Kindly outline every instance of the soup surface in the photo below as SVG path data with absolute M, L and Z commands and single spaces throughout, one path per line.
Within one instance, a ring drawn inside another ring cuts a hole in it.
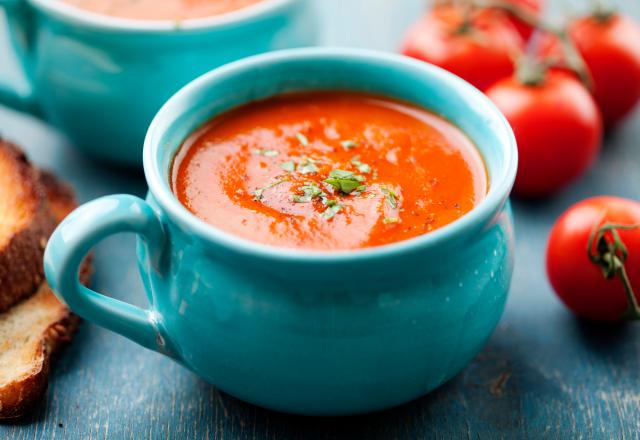
M 257 242 L 284 247 L 321 250 L 357 249 L 397 242 L 430 232 L 457 219 L 469 211 L 485 197 L 489 184 L 482 157 L 467 136 L 454 126 L 437 115 L 408 104 L 368 95 L 339 92 L 286 95 L 246 105 L 216 117 L 187 139 L 175 158 L 171 175 L 171 185 L 180 202 L 198 217 L 225 231 Z
M 259 2 L 262 0 L 64 0 L 65 2 L 86 10 L 93 12 L 122 18 L 150 20 L 180 20 L 213 16 L 233 11 Z

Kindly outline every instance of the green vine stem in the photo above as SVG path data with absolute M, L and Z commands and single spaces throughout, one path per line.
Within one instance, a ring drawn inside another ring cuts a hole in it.
M 524 54 L 520 54 L 514 59 L 515 69 L 515 75 L 519 83 L 531 87 L 535 87 L 544 83 L 549 69 L 561 61 L 547 57 L 541 60 L 538 54 L 539 48 L 542 36 L 544 32 L 536 28 L 529 40 L 526 50 Z
M 535 87 L 544 83 L 548 69 L 556 63 L 551 60 L 540 60 L 535 55 L 535 45 L 532 45 L 526 53 L 519 56 L 515 59 L 515 75 L 519 83 L 531 87 Z
M 540 31 L 556 36 L 558 39 L 563 53 L 565 57 L 565 65 L 563 65 L 557 60 L 546 61 L 544 64 L 545 71 L 552 67 L 566 67 L 576 74 L 587 89 L 593 90 L 593 82 L 586 63 L 570 37 L 566 29 L 557 29 L 535 15 L 523 8 L 500 0 L 468 0 L 478 8 L 490 8 L 502 10 L 512 15 L 527 24 Z
M 593 0 L 593 17 L 598 21 L 602 23 L 606 22 L 613 17 L 616 13 L 615 9 L 608 0 Z
M 564 54 L 566 58 L 566 63 L 569 68 L 576 73 L 585 87 L 591 91 L 594 89 L 592 78 L 586 63 L 584 59 L 570 38 L 567 31 L 563 29 L 555 33 L 559 40 Z
M 618 276 L 622 283 L 628 300 L 628 309 L 623 313 L 622 318 L 628 320 L 640 320 L 640 306 L 633 290 L 625 268 L 625 263 L 628 258 L 628 250 L 620 236 L 619 231 L 640 229 L 640 224 L 630 225 L 607 223 L 600 225 L 598 222 L 591 231 L 587 245 L 587 253 L 591 262 L 600 268 L 605 279 L 610 280 Z
M 463 19 L 461 24 L 457 29 L 456 33 L 461 34 L 467 34 L 473 31 L 473 23 L 474 5 L 469 2 L 465 0 L 456 0 L 455 2 L 456 6 L 459 6 L 462 10 L 462 15 Z

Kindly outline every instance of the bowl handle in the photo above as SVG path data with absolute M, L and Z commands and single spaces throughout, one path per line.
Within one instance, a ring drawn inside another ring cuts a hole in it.
M 26 111 L 37 115 L 39 112 L 32 82 L 31 48 L 34 37 L 34 20 L 33 13 L 24 0 L 0 0 L 0 31 L 4 31 L 0 38 L 8 40 L 1 42 L 9 49 L 0 54 L 0 63 L 3 67 L 0 71 L 0 102 L 21 111 Z
M 113 298 L 108 297 L 86 287 L 80 283 L 78 276 L 80 266 L 93 246 L 110 235 L 122 232 L 133 232 L 140 235 L 147 257 L 140 271 L 147 277 L 160 272 L 160 261 L 166 241 L 165 229 L 161 220 L 152 208 L 142 199 L 127 195 L 114 195 L 100 198 L 81 206 L 69 215 L 56 229 L 49 241 L 45 252 L 44 261 L 46 277 L 52 289 L 61 301 L 67 304 L 73 312 L 84 318 L 130 339 L 145 347 L 168 355 L 177 359 L 178 355 L 164 328 L 162 318 L 151 303 L 151 308 L 146 310 Z M 151 285 L 147 281 L 146 288 Z

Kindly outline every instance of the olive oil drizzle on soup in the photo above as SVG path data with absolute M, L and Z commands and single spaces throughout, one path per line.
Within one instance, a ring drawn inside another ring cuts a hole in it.
M 263 0 L 64 0 L 65 2 L 77 7 L 96 13 L 122 18 L 149 20 L 180 20 L 213 16 L 233 11 L 258 3 Z
M 174 160 L 171 183 L 174 192 L 185 207 L 203 220 L 229 233 L 265 244 L 299 249 L 340 250 L 364 248 L 397 242 L 428 233 L 452 222 L 470 211 L 486 196 L 488 179 L 483 159 L 469 138 L 455 126 L 435 114 L 408 104 L 368 95 L 339 92 L 286 95 L 246 105 L 216 117 L 187 139 Z

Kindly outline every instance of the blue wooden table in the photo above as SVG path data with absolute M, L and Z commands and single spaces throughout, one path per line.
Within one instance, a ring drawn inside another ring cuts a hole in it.
M 515 202 L 517 245 L 517 265 L 510 297 L 503 319 L 483 352 L 457 377 L 428 396 L 398 408 L 378 414 L 348 418 L 304 418 L 270 412 L 239 401 L 220 392 L 174 362 L 85 321 L 71 346 L 62 354 L 55 365 L 47 399 L 30 418 L 17 424 L 0 426 L 0 438 L 218 438 L 222 439 L 403 438 L 640 438 L 640 327 L 636 325 L 605 327 L 584 323 L 573 318 L 553 295 L 545 275 L 544 253 L 547 234 L 555 218 L 573 202 L 597 194 L 611 194 L 640 199 L 640 113 L 609 136 L 599 164 L 571 189 L 545 202 L 529 203 Z M 141 171 L 108 167 L 76 153 L 63 137 L 33 118 L 0 107 L 0 134 L 21 144 L 37 164 L 52 169 L 75 186 L 82 202 L 110 193 L 124 192 L 144 196 L 146 186 Z M 389 50 L 396 48 L 403 30 L 424 6 L 424 0 L 317 0 L 324 44 L 360 46 Z M 141 306 L 146 301 L 135 268 L 133 236 L 124 235 L 111 238 L 96 248 L 94 287 Z M 626 10 L 640 19 L 640 4 L 633 0 L 620 0 Z M 551 0 L 556 9 L 561 1 Z

